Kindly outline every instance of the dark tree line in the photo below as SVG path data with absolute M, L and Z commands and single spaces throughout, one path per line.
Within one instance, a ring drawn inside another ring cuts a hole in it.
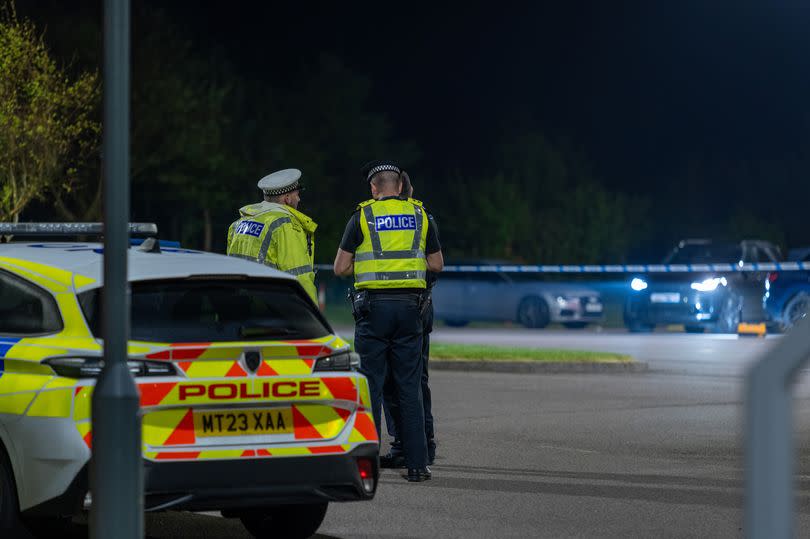
M 410 170 L 417 194 L 437 218 L 447 258 L 508 260 L 518 262 L 618 262 L 657 255 L 678 237 L 715 235 L 764 237 L 785 243 L 792 240 L 780 223 L 780 208 L 751 211 L 762 206 L 760 191 L 744 193 L 731 208 L 702 195 L 700 186 L 723 165 L 700 163 L 685 171 L 664 171 L 656 181 L 669 182 L 668 195 L 684 202 L 659 208 L 659 201 L 640 194 L 624 193 L 608 189 L 588 164 L 588 157 L 571 145 L 548 136 L 537 129 L 503 134 L 491 153 L 491 166 L 472 168 L 463 163 L 437 167 L 415 140 L 402 140 L 386 114 L 373 107 L 374 81 L 349 68 L 338 56 L 327 52 L 302 58 L 292 70 L 271 81 L 253 78 L 216 44 L 195 42 L 178 21 L 157 9 L 133 5 L 132 74 L 132 219 L 158 222 L 164 237 L 181 240 L 186 246 L 224 251 L 226 230 L 240 206 L 259 200 L 258 179 L 271 171 L 289 167 L 302 168 L 306 188 L 301 209 L 318 221 L 317 262 L 330 262 L 354 204 L 368 197 L 367 187 L 358 174 L 363 161 L 380 157 L 395 157 Z M 17 9 L 45 31 L 45 43 L 68 72 L 100 71 L 101 48 L 100 5 L 75 9 L 55 3 L 31 3 Z M 98 219 L 99 152 L 74 174 L 71 190 L 30 206 L 21 215 L 26 220 L 54 218 Z M 738 173 L 797 192 L 790 204 L 810 200 L 810 159 L 800 156 L 790 165 L 737 165 Z M 770 174 L 780 166 L 788 169 L 775 184 Z M 100 118 L 100 97 L 96 98 L 96 118 Z

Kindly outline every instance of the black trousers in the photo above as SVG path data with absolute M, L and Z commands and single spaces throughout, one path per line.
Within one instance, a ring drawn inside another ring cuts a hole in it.
M 386 376 L 390 373 L 397 395 L 401 418 L 398 425 L 408 468 L 423 468 L 427 462 L 427 451 L 421 379 L 423 370 L 422 351 L 422 323 L 418 307 L 418 296 L 414 294 L 373 294 L 369 313 L 357 321 L 355 327 L 355 349 L 361 356 L 361 371 L 368 379 L 372 403 L 372 409 L 379 436 L 381 422 L 383 390 Z
M 425 423 L 425 433 L 430 452 L 430 447 L 435 436 L 431 394 L 429 383 L 428 365 L 429 359 L 430 337 L 433 327 L 433 306 L 432 301 L 423 320 L 423 335 L 421 352 L 423 368 L 421 378 L 421 385 Z M 398 425 L 401 421 L 401 417 L 396 387 L 392 377 L 387 376 L 383 390 L 383 401 L 387 430 L 389 435 L 398 446 L 401 442 L 398 430 Z

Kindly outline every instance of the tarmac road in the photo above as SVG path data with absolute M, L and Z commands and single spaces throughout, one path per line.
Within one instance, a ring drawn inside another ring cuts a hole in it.
M 743 520 L 742 413 L 742 374 L 746 365 L 776 341 L 706 335 L 597 333 L 467 329 L 436 331 L 435 339 L 608 350 L 630 353 L 650 364 L 650 372 L 638 374 L 585 374 L 527 375 L 436 371 L 432 376 L 439 448 L 432 482 L 408 485 L 395 471 L 385 470 L 374 502 L 331 505 L 318 537 L 741 537 Z M 171 514 L 147 515 L 148 537 L 247 538 L 239 523 L 208 514 Z M 796 410 L 797 440 L 800 446 L 797 536 L 810 537 L 810 384 L 804 377 L 797 389 Z M 87 530 L 78 526 L 74 536 L 82 536 Z

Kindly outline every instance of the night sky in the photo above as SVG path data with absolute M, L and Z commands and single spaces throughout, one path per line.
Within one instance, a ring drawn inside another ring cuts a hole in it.
M 261 79 L 284 78 L 296 64 L 323 51 L 336 52 L 352 68 L 373 78 L 375 105 L 393 119 L 397 134 L 419 141 L 429 162 L 441 167 L 462 160 L 486 167 L 494 141 L 504 132 L 535 130 L 570 142 L 586 154 L 597 174 L 613 187 L 646 192 L 695 160 L 782 159 L 797 155 L 808 142 L 810 116 L 807 105 L 810 94 L 810 4 L 771 2 L 569 2 L 472 4 L 452 7 L 410 3 L 329 3 L 317 8 L 303 3 L 281 7 L 272 3 L 171 2 L 171 12 L 206 45 L 223 48 L 243 69 Z
M 190 36 L 201 55 L 223 54 L 242 76 L 277 87 L 296 88 L 296 72 L 325 52 L 338 56 L 352 71 L 368 77 L 372 84 L 372 108 L 390 118 L 395 137 L 415 142 L 423 157 L 413 171 L 436 182 L 453 167 L 495 175 L 499 168 L 497 145 L 513 136 L 533 132 L 578 151 L 600 182 L 613 191 L 650 197 L 653 215 L 664 209 L 672 220 L 697 197 L 706 197 L 701 207 L 739 208 L 745 213 L 753 204 L 771 207 L 757 216 L 772 222 L 803 207 L 799 200 L 810 192 L 810 2 L 677 1 L 587 1 L 462 4 L 366 2 L 294 3 L 193 0 L 134 0 L 133 9 L 162 9 Z M 60 10 L 81 9 L 100 20 L 102 0 L 18 0 L 18 4 L 57 18 Z M 810 230 L 796 216 L 779 223 L 789 244 L 810 244 Z M 805 186 L 794 193 L 770 192 L 777 171 L 785 171 L 780 186 L 800 182 Z M 685 191 L 684 178 L 697 168 L 699 179 Z M 792 209 L 781 211 L 782 200 L 791 200 Z M 681 235 L 676 223 L 670 229 L 674 238 Z M 712 218 L 696 218 L 698 227 Z

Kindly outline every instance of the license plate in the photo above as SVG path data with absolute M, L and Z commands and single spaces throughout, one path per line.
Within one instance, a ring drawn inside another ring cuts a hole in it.
M 291 408 L 273 408 L 275 409 L 251 410 L 227 410 L 194 412 L 194 422 L 195 434 L 200 437 L 239 436 L 277 434 L 288 434 L 293 433 L 293 422 Z
M 650 297 L 651 302 L 656 303 L 679 303 L 681 299 L 680 293 L 652 293 Z
M 585 305 L 585 311 L 593 313 L 594 312 L 602 312 L 603 308 L 602 304 L 594 303 L 589 303 Z

